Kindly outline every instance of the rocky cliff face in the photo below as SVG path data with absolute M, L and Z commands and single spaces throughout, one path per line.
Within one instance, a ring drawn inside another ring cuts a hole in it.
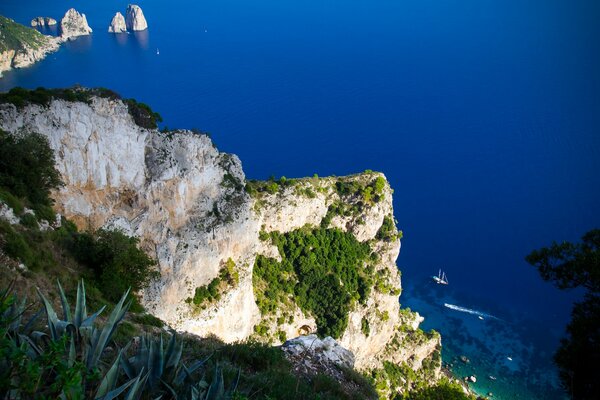
M 70 8 L 65 14 L 60 23 L 61 37 L 64 40 L 69 40 L 76 37 L 91 34 L 92 30 L 89 26 L 85 14 L 78 13 L 74 8 Z
M 127 30 L 134 31 L 142 31 L 148 28 L 147 22 L 144 16 L 142 9 L 137 5 L 133 5 L 129 4 L 127 8 L 126 13 L 126 24 Z
M 56 20 L 50 17 L 43 17 L 39 16 L 31 20 L 31 26 L 33 27 L 37 27 L 52 26 L 57 24 Z
M 338 343 L 354 353 L 356 368 L 378 368 L 385 359 L 409 363 L 415 369 L 439 346 L 439 337 L 428 337 L 414 333 L 419 321 L 413 314 L 402 312 L 399 306 L 400 278 L 395 264 L 400 248 L 398 233 L 393 222 L 392 191 L 381 174 L 371 172 L 344 178 L 311 178 L 297 181 L 294 185 L 252 197 L 244 190 L 245 178 L 240 161 L 236 156 L 219 152 L 207 136 L 186 131 L 162 132 L 144 129 L 136 125 L 121 101 L 94 97 L 90 104 L 53 100 L 47 108 L 31 104 L 19 112 L 13 105 L 0 105 L 0 128 L 10 132 L 30 130 L 46 135 L 55 151 L 57 166 L 66 185 L 54 194 L 58 211 L 75 221 L 82 228 L 117 228 L 140 238 L 143 247 L 158 260 L 161 278 L 142 294 L 144 305 L 153 313 L 177 329 L 203 335 L 213 334 L 228 342 L 245 339 L 254 334 L 256 326 L 263 325 L 272 342 L 279 342 L 274 332 L 284 332 L 286 337 L 296 337 L 303 331 L 315 331 L 316 321 L 296 306 L 291 317 L 282 322 L 278 316 L 261 315 L 256 303 L 253 270 L 257 254 L 281 258 L 277 248 L 260 237 L 271 232 L 290 232 L 306 225 L 319 226 L 327 217 L 328 225 L 353 234 L 360 242 L 367 243 L 377 256 L 373 266 L 378 282 L 366 301 L 351 308 L 347 326 Z M 194 307 L 190 301 L 197 288 L 207 285 L 217 277 L 225 266 L 235 269 L 238 279 L 205 308 Z M 379 178 L 384 183 L 379 201 L 367 201 L 352 194 L 346 196 L 335 189 L 337 181 L 364 187 Z M 331 214 L 332 206 L 352 211 Z M 386 222 L 388 230 L 385 238 L 379 233 Z
M 127 30 L 124 16 L 119 12 L 117 12 L 113 18 L 109 26 L 108 31 L 110 33 L 119 33 L 126 32 Z
M 61 40 L 50 36 L 43 35 L 34 29 L 26 27 L 13 21 L 13 20 L 0 16 L 0 78 L 3 71 L 9 70 L 13 68 L 19 68 L 26 67 L 44 58 L 50 53 L 58 50 Z

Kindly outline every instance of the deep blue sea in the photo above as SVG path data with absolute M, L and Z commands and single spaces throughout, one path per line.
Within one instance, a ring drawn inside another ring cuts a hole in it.
M 167 127 L 197 128 L 210 132 L 219 149 L 238 154 L 250 179 L 274 176 L 343 175 L 369 169 L 384 171 L 395 190 L 395 212 L 404 236 L 399 263 L 404 286 L 401 302 L 426 316 L 425 327 L 442 331 L 445 359 L 458 376 L 477 373 L 476 390 L 503 399 L 543 399 L 562 398 L 553 388 L 554 374 L 551 358 L 578 294 L 562 292 L 543 282 L 523 258 L 532 250 L 556 240 L 576 240 L 585 232 L 600 225 L 600 4 L 595 0 L 268 0 L 140 1 L 150 27 L 146 33 L 113 35 L 106 30 L 115 11 L 125 12 L 127 1 L 1 0 L 0 13 L 26 25 L 36 15 L 60 18 L 71 5 L 86 14 L 94 34 L 69 43 L 45 60 L 29 68 L 6 73 L 0 80 L 0 91 L 15 87 L 104 86 L 149 104 L 162 114 Z M 451 284 L 447 287 L 434 286 L 429 276 L 444 268 Z M 444 303 L 481 312 L 486 316 L 449 309 Z M 470 358 L 470 365 L 455 360 L 460 354 Z

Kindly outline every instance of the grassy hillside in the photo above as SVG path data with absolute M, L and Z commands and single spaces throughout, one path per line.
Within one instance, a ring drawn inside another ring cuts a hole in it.
M 35 29 L 27 27 L 1 15 L 0 18 L 0 53 L 9 50 L 18 50 L 27 47 L 35 49 L 47 43 L 48 39 Z

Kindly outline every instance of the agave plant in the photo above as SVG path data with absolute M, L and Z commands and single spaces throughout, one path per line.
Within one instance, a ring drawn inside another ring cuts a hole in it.
M 162 335 L 157 339 L 143 335 L 135 347 L 131 341 L 110 360 L 106 349 L 132 301 L 127 301 L 128 291 L 121 298 L 104 324 L 99 326 L 97 319 L 105 307 L 90 315 L 86 312 L 85 285 L 82 280 L 78 285 L 74 310 L 70 305 L 59 282 L 58 287 L 62 311 L 60 318 L 49 300 L 38 290 L 43 308 L 24 324 L 23 317 L 26 307 L 26 300 L 19 300 L 10 293 L 10 288 L 0 292 L 0 398 L 11 399 L 38 397 L 67 399 L 92 398 L 99 400 L 110 400 L 118 398 L 128 400 L 148 399 L 201 400 L 230 400 L 236 392 L 240 371 L 230 387 L 225 389 L 222 368 L 217 365 L 210 385 L 204 377 L 197 378 L 211 356 L 187 366 L 182 362 L 183 344 L 173 332 L 166 346 Z M 34 330 L 35 321 L 45 312 L 47 319 L 47 331 Z

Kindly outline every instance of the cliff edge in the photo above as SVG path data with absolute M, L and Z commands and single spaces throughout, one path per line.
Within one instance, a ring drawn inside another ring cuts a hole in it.
M 439 375 L 439 335 L 422 333 L 418 328 L 419 316 L 401 309 L 398 298 L 401 291 L 400 277 L 395 262 L 400 250 L 401 233 L 396 228 L 392 204 L 392 190 L 383 174 L 369 171 L 348 177 L 282 179 L 264 182 L 246 181 L 239 157 L 218 151 L 208 136 L 187 130 L 163 132 L 138 126 L 126 103 L 118 99 L 93 96 L 86 102 L 54 99 L 47 104 L 28 104 L 19 109 L 13 104 L 0 104 L 0 128 L 8 132 L 35 131 L 49 139 L 64 186 L 53 194 L 57 210 L 85 229 L 112 228 L 140 238 L 142 247 L 159 261 L 160 277 L 141 296 L 147 309 L 176 329 L 204 336 L 215 335 L 228 343 L 252 337 L 278 345 L 297 335 L 313 333 L 335 337 L 341 345 L 353 352 L 357 369 L 379 369 L 388 361 L 418 370 L 426 363 L 436 365 L 434 376 Z

